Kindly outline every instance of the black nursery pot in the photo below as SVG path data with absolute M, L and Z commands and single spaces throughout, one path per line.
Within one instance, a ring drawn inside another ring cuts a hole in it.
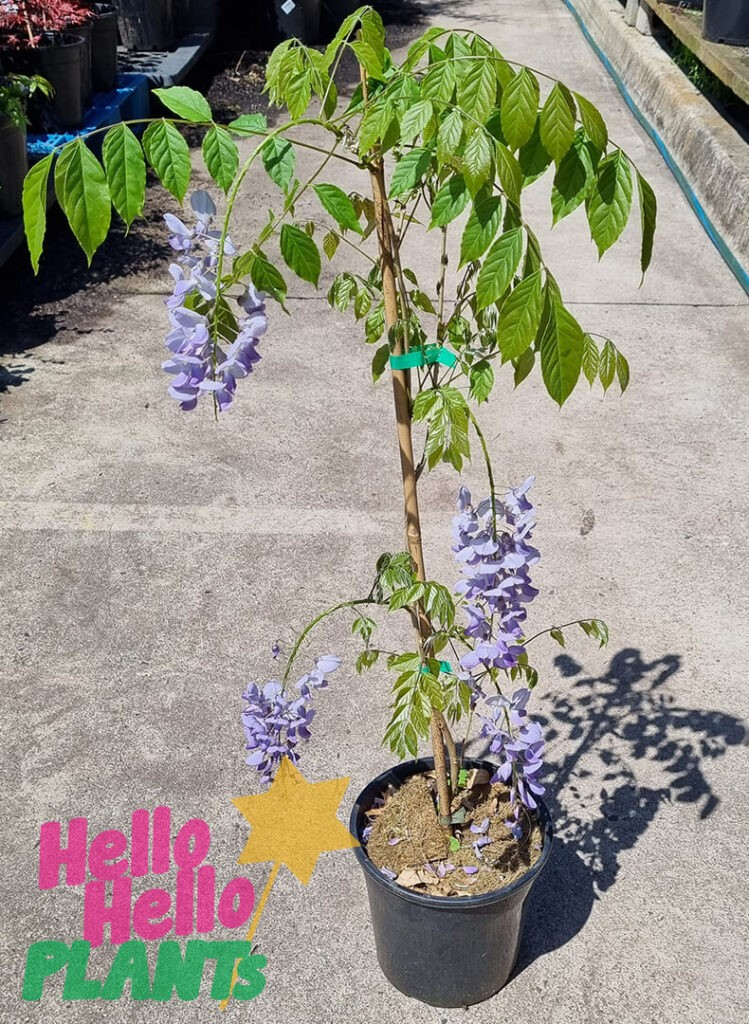
M 20 71 L 22 65 L 27 74 L 39 74 L 50 82 L 55 92 L 51 100 L 51 108 L 59 125 L 65 128 L 74 128 L 81 124 L 83 116 L 82 73 L 82 63 L 84 51 L 84 39 L 79 35 L 69 35 L 65 34 L 44 42 L 37 47 L 18 51 L 18 59 L 16 65 Z
M 546 806 L 539 801 L 538 813 L 544 836 L 541 855 L 531 869 L 514 883 L 491 893 L 467 897 L 440 897 L 422 894 L 399 886 L 382 874 L 369 859 L 363 847 L 356 847 L 354 852 L 365 874 L 378 961 L 387 979 L 406 995 L 438 1007 L 469 1006 L 489 998 L 506 984 L 515 966 L 523 927 L 526 899 L 532 886 L 548 860 L 552 844 L 552 826 Z M 355 802 L 350 819 L 350 831 L 358 838 L 367 823 L 366 813 L 391 784 L 398 788 L 411 776 L 433 769 L 432 757 L 403 763 L 378 776 L 364 789 Z M 488 761 L 466 758 L 463 765 L 472 768 L 485 768 L 493 773 L 497 767 Z
M 93 88 L 95 92 L 110 92 L 117 86 L 117 44 L 118 40 L 117 9 L 115 5 L 95 4 L 95 17 L 92 23 L 91 34 L 91 69 Z

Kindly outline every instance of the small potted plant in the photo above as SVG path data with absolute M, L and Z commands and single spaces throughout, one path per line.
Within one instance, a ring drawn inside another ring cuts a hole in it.
M 54 92 L 50 110 L 57 128 L 76 128 L 82 123 L 84 105 L 83 88 L 85 76 L 84 62 L 86 47 L 83 37 L 74 30 L 87 20 L 88 15 L 83 5 L 65 0 L 19 0 L 19 2 L 5 5 L 0 11 L 0 61 L 7 72 L 13 70 L 29 75 L 40 75 L 51 83 Z
M 39 76 L 26 76 L 12 73 L 0 78 L 0 215 L 7 217 L 20 215 L 22 208 L 21 200 L 23 183 L 28 167 L 28 161 L 26 144 L 27 112 L 29 102 L 36 93 L 48 98 L 52 96 L 51 84 Z
M 519 385 L 534 371 L 560 407 L 581 379 L 627 388 L 628 363 L 611 340 L 586 332 L 569 309 L 523 206 L 525 187 L 546 175 L 554 223 L 579 210 L 601 255 L 619 239 L 639 196 L 642 273 L 650 264 L 656 215 L 655 195 L 629 156 L 610 139 L 601 113 L 581 94 L 539 73 L 508 59 L 476 31 L 430 28 L 397 64 L 386 47 L 382 20 L 367 6 L 347 18 L 324 53 L 287 40 L 272 53 L 267 69 L 267 92 L 291 116 L 271 128 L 259 113 L 218 125 L 204 96 L 183 86 L 156 92 L 174 118 L 156 118 L 138 140 L 126 124 L 105 130 L 102 167 L 81 139 L 61 149 L 55 179 L 58 199 L 89 260 L 108 232 L 112 205 L 128 226 L 142 209 L 147 161 L 180 204 L 190 187 L 191 155 L 177 125 L 205 127 L 202 155 L 208 172 L 227 199 L 222 217 L 207 192 L 193 193 L 191 216 L 165 215 L 173 258 L 166 362 L 170 394 L 184 412 L 207 407 L 217 415 L 231 408 L 245 378 L 259 371 L 264 336 L 272 327 L 271 301 L 286 310 L 288 272 L 317 287 L 323 260 L 344 259 L 327 295 L 333 308 L 352 311 L 372 352 L 371 373 L 375 383 L 387 373 L 392 385 L 406 527 L 404 549 L 374 557 L 370 587 L 319 612 L 292 642 L 275 641 L 276 678 L 246 687 L 242 717 L 250 765 L 267 785 L 284 756 L 296 762 L 314 717 L 316 696 L 341 663 L 337 655 L 307 656 L 307 645 L 316 626 L 333 615 L 349 616 L 358 645 L 357 672 L 387 667 L 393 675 L 392 704 L 383 740 L 400 763 L 371 782 L 356 799 L 351 821 L 369 893 L 378 957 L 385 974 L 403 991 L 435 1005 L 467 1005 L 489 997 L 507 981 L 517 956 L 525 897 L 549 856 L 552 825 L 543 803 L 544 736 L 532 712 L 532 692 L 540 680 L 530 658 L 542 635 L 564 645 L 568 625 L 605 644 L 609 635 L 603 622 L 589 615 L 565 625 L 531 630 L 527 609 L 536 594 L 531 577 L 540 554 L 533 544 L 532 479 L 500 492 L 479 414 L 501 372 Z M 455 571 L 440 581 L 427 575 L 423 554 L 418 482 L 426 471 L 460 470 L 472 454 L 482 462 L 487 480 L 479 501 L 456 482 L 457 512 L 453 520 Z M 251 246 L 239 252 L 229 234 L 238 193 L 254 171 L 267 176 L 283 197 Z M 28 173 L 25 213 L 31 259 L 37 268 L 45 233 L 42 194 L 53 156 Z M 406 649 L 378 638 L 386 612 L 408 617 L 413 637 Z M 334 80 L 345 52 L 360 63 L 360 85 L 341 103 Z M 422 254 L 432 253 L 432 273 L 421 280 L 407 262 L 407 242 L 417 233 Z M 466 758 L 466 743 L 477 727 L 487 749 L 486 759 Z M 297 175 L 296 154 L 303 149 L 318 155 L 312 175 Z M 302 196 L 320 206 L 311 220 Z M 418 757 L 423 743 L 431 742 L 432 757 Z M 347 171 L 336 183 L 334 165 Z M 249 141 L 241 155 L 236 139 Z

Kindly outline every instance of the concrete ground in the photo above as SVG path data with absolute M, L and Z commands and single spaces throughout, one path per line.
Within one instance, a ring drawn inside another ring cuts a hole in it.
M 532 893 L 518 970 L 502 993 L 469 1011 L 436 1009 L 405 999 L 386 982 L 376 965 L 363 878 L 351 852 L 323 855 L 306 891 L 285 869 L 276 882 L 256 939 L 268 959 L 266 989 L 253 1006 L 230 1006 L 231 1019 L 374 1024 L 548 1020 L 558 1024 L 736 1024 L 747 1019 L 746 790 L 746 463 L 748 300 L 709 242 L 663 162 L 637 126 L 563 5 L 555 0 L 469 0 L 425 9 L 430 23 L 479 28 L 509 56 L 558 75 L 601 107 L 615 139 L 637 160 L 658 194 L 660 217 L 653 269 L 638 292 L 636 216 L 623 241 L 598 264 L 581 213 L 544 238 L 546 256 L 574 313 L 588 329 L 611 334 L 631 361 L 632 387 L 622 399 L 580 387 L 560 414 L 535 376 L 514 393 L 505 373 L 483 418 L 503 485 L 536 473 L 540 596 L 532 612 L 537 627 L 595 613 L 608 621 L 613 643 L 603 652 L 575 634 L 563 656 L 538 642 L 539 702 L 549 736 L 548 798 L 559 833 L 551 863 Z M 132 810 L 168 803 L 176 827 L 194 815 L 208 820 L 214 834 L 210 859 L 222 884 L 234 876 L 247 829 L 229 799 L 256 790 L 255 776 L 243 763 L 240 695 L 248 681 L 273 675 L 269 644 L 303 624 L 317 608 L 367 589 L 376 556 L 402 546 L 400 488 L 388 381 L 372 386 L 360 330 L 325 305 L 324 293 L 294 286 L 289 319 L 273 308 L 259 370 L 239 388 L 235 409 L 216 426 L 208 409 L 186 416 L 174 410 L 161 371 L 168 255 L 164 238 L 163 264 L 93 285 L 69 304 L 43 305 L 36 318 L 59 316 L 57 334 L 19 354 L 28 380 L 0 398 L 4 714 L 3 965 L 2 1021 L 204 1022 L 220 1012 L 205 984 L 197 1002 L 62 1002 L 59 979 L 37 1004 L 19 999 L 27 946 L 38 939 L 80 939 L 84 901 L 80 889 L 37 890 L 37 846 L 41 822 L 88 816 L 90 831 L 127 827 Z M 360 788 L 393 760 L 379 744 L 389 695 L 385 670 L 356 677 L 348 620 L 324 628 L 309 653 L 338 650 L 345 663 L 324 693 L 301 767 L 310 780 L 350 774 L 342 819 Z M 422 486 L 428 571 L 449 583 L 456 577 L 448 547 L 456 476 L 440 468 Z M 236 235 L 250 240 L 273 188 L 258 177 L 240 202 Z M 527 206 L 532 223 L 550 222 L 543 182 Z M 427 278 L 437 262 L 423 246 L 408 258 Z M 92 956 L 92 976 L 103 978 L 113 954 L 106 948 Z M 485 481 L 477 459 L 463 479 L 480 493 Z M 259 892 L 268 870 L 247 869 Z

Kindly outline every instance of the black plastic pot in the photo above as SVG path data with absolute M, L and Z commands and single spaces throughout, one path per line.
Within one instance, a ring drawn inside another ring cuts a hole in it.
M 92 23 L 91 46 L 91 67 L 93 88 L 97 92 L 110 92 L 117 86 L 117 44 L 118 38 L 117 9 L 114 5 L 95 4 L 96 16 Z
M 45 37 L 37 47 L 27 47 L 20 49 L 5 49 L 2 54 L 3 68 L 32 75 L 37 74 L 47 79 L 52 85 L 54 93 L 49 105 L 45 108 L 45 130 L 55 130 L 78 127 L 82 123 L 83 113 L 82 80 L 81 65 L 84 43 L 80 35 L 65 34 Z M 53 122 L 47 125 L 46 120 L 50 114 Z
M 123 44 L 127 49 L 136 51 L 167 50 L 173 45 L 174 40 L 172 0 L 118 0 L 118 20 L 120 36 Z
M 740 46 L 749 45 L 749 3 L 745 0 L 704 0 L 703 29 L 703 36 L 706 40 Z
M 8 121 L 0 121 L 0 216 L 9 217 L 19 215 L 22 211 L 22 184 L 28 168 L 25 130 Z
M 81 75 L 81 91 L 84 108 L 90 104 L 93 92 L 92 81 L 92 20 L 76 26 L 73 31 L 84 40 L 80 65 Z
M 446 1007 L 468 1006 L 489 998 L 506 984 L 515 966 L 522 932 L 526 899 L 533 884 L 548 860 L 552 844 L 552 826 L 546 807 L 539 801 L 539 816 L 544 835 L 540 858 L 523 877 L 505 888 L 486 894 L 467 897 L 435 897 L 404 888 L 386 878 L 369 859 L 363 847 L 355 848 L 354 852 L 365 874 L 378 961 L 387 979 L 404 994 L 435 1006 Z M 433 768 L 433 758 L 426 758 L 402 763 L 377 777 L 359 795 L 352 811 L 349 828 L 358 839 L 366 822 L 366 813 L 391 784 L 398 787 L 410 777 Z M 464 765 L 494 771 L 496 766 L 487 761 L 465 758 Z

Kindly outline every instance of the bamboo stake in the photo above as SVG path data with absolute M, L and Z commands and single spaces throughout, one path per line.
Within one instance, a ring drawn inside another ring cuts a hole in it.
M 423 553 L 412 438 L 411 419 L 406 371 L 391 369 L 405 509 L 406 543 L 420 581 L 426 581 Z M 392 225 L 386 192 L 383 163 L 381 157 L 369 164 L 383 281 L 382 286 L 386 328 L 388 332 L 400 318 L 396 283 Z M 442 730 L 437 709 L 432 708 L 430 727 L 434 756 L 438 795 L 438 804 L 441 823 L 449 827 L 451 799 L 445 759 Z M 430 634 L 429 619 L 419 607 L 417 627 L 419 639 L 419 649 L 423 654 L 423 644 Z M 404 354 L 404 340 L 400 337 L 395 340 L 393 355 Z M 362 67 L 360 71 L 365 104 L 367 99 L 366 73 Z

